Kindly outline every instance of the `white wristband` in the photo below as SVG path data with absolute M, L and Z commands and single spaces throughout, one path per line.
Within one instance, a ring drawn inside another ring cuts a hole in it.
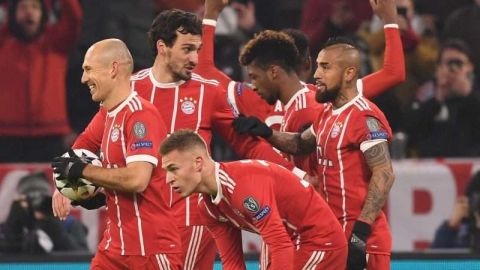
M 216 27 L 217 21 L 212 19 L 203 19 L 202 23 L 206 25 L 208 25 Z

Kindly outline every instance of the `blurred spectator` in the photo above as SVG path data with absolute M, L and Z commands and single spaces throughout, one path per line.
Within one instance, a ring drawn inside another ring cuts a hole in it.
M 455 11 L 450 15 L 445 23 L 445 29 L 443 35 L 445 39 L 456 38 L 460 39 L 466 42 L 469 46 L 469 47 L 474 49 L 472 52 L 472 58 L 476 71 L 480 70 L 480 51 L 477 49 L 480 48 L 480 35 L 478 29 L 478 25 L 480 25 L 480 0 L 475 0 L 473 4 L 466 6 Z
M 452 11 L 456 10 L 461 7 L 471 4 L 474 0 L 453 0 L 455 1 L 449 0 L 414 0 L 415 5 L 415 9 L 423 16 L 430 16 L 434 18 L 434 22 L 439 33 L 442 33 L 444 28 L 444 24 L 447 18 L 452 12 Z
M 470 51 L 465 43 L 459 40 L 449 40 L 442 46 L 434 80 L 425 84 L 417 93 L 417 101 L 412 104 L 412 108 L 407 114 L 404 122 L 409 138 L 409 147 L 414 150 L 414 156 L 427 157 L 457 157 L 478 156 L 480 152 L 480 117 L 480 99 L 478 90 L 474 83 L 473 75 L 474 69 L 471 59 Z
M 78 0 L 60 0 L 61 10 L 59 21 L 52 25 L 47 23 L 49 15 L 44 0 L 10 0 L 8 8 L 8 23 L 0 31 L 0 84 L 3 88 L 0 92 L 0 150 L 0 162 L 12 162 L 47 161 L 64 149 L 63 139 L 70 134 L 66 111 L 66 102 L 65 79 L 67 64 L 67 56 L 74 44 L 80 29 L 81 9 Z
M 51 201 L 51 188 L 48 178 L 42 173 L 35 173 L 26 176 L 21 179 L 17 187 L 18 197 L 12 204 L 6 222 L 0 225 L 0 251 L 11 253 L 49 253 L 53 251 L 64 251 L 69 250 L 88 251 L 86 238 L 87 234 L 87 228 L 80 222 L 73 217 L 69 217 L 67 220 L 62 222 L 53 216 Z
M 312 55 L 317 55 L 322 45 L 329 37 L 336 36 L 347 36 L 356 32 L 361 22 L 370 20 L 372 16 L 372 12 L 369 1 L 347 0 L 306 0 L 303 10 L 301 25 L 301 30 L 305 32 L 310 39 L 310 46 Z
M 271 29 L 278 30 L 284 28 L 294 28 L 299 29 L 302 16 L 302 12 L 305 0 L 255 0 L 256 12 L 256 16 L 259 23 L 267 29 Z
M 445 221 L 437 228 L 431 248 L 472 248 L 477 254 L 480 250 L 480 192 L 480 172 L 477 172 L 472 178 L 466 187 L 465 194 L 457 198 L 453 211 L 449 219 Z
M 415 90 L 419 88 L 421 84 L 430 79 L 433 75 L 438 53 L 438 41 L 435 35 L 435 29 L 433 24 L 426 25 L 415 12 L 412 0 L 396 0 L 398 17 L 397 20 L 401 32 L 401 36 L 406 62 L 406 81 L 395 88 L 394 91 L 389 91 L 373 100 L 384 112 L 387 117 L 394 132 L 399 131 L 403 129 L 402 117 L 403 111 L 408 110 L 415 96 Z M 383 65 L 383 59 L 385 39 L 381 21 L 374 17 L 370 25 L 363 24 L 358 34 L 361 38 L 365 40 L 368 45 L 370 56 L 370 60 L 374 71 L 380 69 Z

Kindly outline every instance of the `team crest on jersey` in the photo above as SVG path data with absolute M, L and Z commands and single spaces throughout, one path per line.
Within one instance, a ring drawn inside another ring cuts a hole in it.
M 110 137 L 112 142 L 116 142 L 119 138 L 120 134 L 120 130 L 119 126 L 115 125 L 111 132 L 111 133 Z
M 191 97 L 188 97 L 184 98 L 179 100 L 179 101 L 181 104 L 181 108 L 182 112 L 188 115 L 193 114 L 195 110 L 197 101 L 195 100 Z
M 252 197 L 248 196 L 250 197 L 245 198 L 244 203 L 243 201 L 244 208 L 253 213 L 257 213 L 259 209 L 259 205 L 257 201 Z
M 141 139 L 145 137 L 147 132 L 145 125 L 143 122 L 138 121 L 138 122 L 135 123 L 133 127 L 133 130 L 136 137 Z
M 333 127 L 331 133 L 331 138 L 335 138 L 340 134 L 343 124 L 340 122 L 335 122 L 333 125 Z

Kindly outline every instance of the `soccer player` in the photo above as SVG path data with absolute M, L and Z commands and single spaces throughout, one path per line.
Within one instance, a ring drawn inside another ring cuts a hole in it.
M 158 151 L 160 143 L 167 135 L 165 124 L 154 106 L 131 90 L 130 79 L 133 68 L 133 60 L 125 44 L 118 39 L 108 39 L 96 43 L 89 48 L 84 58 L 82 82 L 88 86 L 94 102 L 101 102 L 106 114 L 102 122 L 103 130 L 95 130 L 88 126 L 81 136 L 96 138 L 100 132 L 101 138 L 100 156 L 104 168 L 90 165 L 71 152 L 71 157 L 58 157 L 53 160 L 52 165 L 54 172 L 59 173 L 59 178 L 77 179 L 83 177 L 105 189 L 108 219 L 106 231 L 91 265 L 91 269 L 132 269 L 136 267 L 143 267 L 147 269 L 181 269 L 180 239 L 170 210 L 162 197 L 162 187 L 165 181 L 165 174 L 158 165 Z
M 205 3 L 205 18 L 203 21 L 203 47 L 200 53 L 198 72 L 205 77 L 217 79 L 228 92 L 228 99 L 237 114 L 241 114 L 247 116 L 253 116 L 266 123 L 275 130 L 279 130 L 285 110 L 280 102 L 276 102 L 273 106 L 268 104 L 257 95 L 249 84 L 233 81 L 221 71 L 215 68 L 213 58 L 213 41 L 216 22 L 217 17 L 224 5 L 224 0 L 207 0 Z M 405 79 L 405 66 L 402 46 L 399 29 L 396 23 L 396 7 L 392 0 L 380 0 L 378 1 L 370 1 L 373 10 L 385 23 L 384 27 L 386 43 L 384 65 L 382 69 L 361 79 L 357 82 L 359 90 L 367 97 L 374 97 L 396 85 Z M 301 31 L 288 29 L 282 31 L 292 37 L 298 50 L 300 57 L 294 69 L 302 83 L 310 78 L 311 72 L 311 64 L 308 43 L 308 39 Z M 307 84 L 308 89 L 315 91 L 315 85 Z M 312 119 L 309 117 L 311 123 Z
M 301 69 L 297 63 L 304 63 L 300 66 L 307 66 L 307 62 L 296 48 L 294 40 L 281 32 L 267 30 L 260 33 L 245 45 L 240 56 L 240 63 L 246 67 L 255 90 L 270 106 L 280 101 L 284 110 L 284 116 L 279 130 L 283 132 L 301 132 L 310 126 L 314 121 L 319 113 L 323 111 L 323 104 L 315 102 L 315 92 L 311 91 L 306 85 L 300 82 L 298 74 L 302 74 Z M 394 1 L 372 2 L 372 9 L 388 24 L 396 21 L 396 7 Z M 295 157 L 289 156 L 289 160 L 294 162 L 296 166 L 312 175 L 315 175 L 315 164 L 311 164 L 316 159 L 309 156 L 299 156 Z M 260 120 L 254 117 L 236 120 L 237 124 L 242 123 L 238 130 L 241 134 L 245 132 L 242 128 L 247 128 Z M 398 39 L 394 39 L 401 48 L 401 44 L 398 31 L 394 31 Z M 371 79 L 378 78 L 379 74 L 375 74 L 368 77 L 367 82 L 371 83 Z M 270 123 L 264 122 L 271 127 Z
M 201 217 L 212 233 L 220 253 L 223 269 L 230 270 L 245 269 L 242 247 L 241 230 L 258 233 L 267 244 L 271 252 L 271 269 L 291 270 L 296 269 L 344 269 L 346 265 L 347 246 L 342 229 L 329 207 L 308 182 L 301 180 L 287 169 L 276 164 L 260 160 L 244 160 L 226 163 L 218 163 L 212 160 L 208 153 L 207 146 L 200 136 L 190 130 L 180 130 L 170 135 L 161 145 L 162 166 L 167 172 L 167 182 L 181 197 L 186 197 L 193 193 L 202 193 L 200 201 Z
M 150 44 L 155 57 L 154 65 L 150 68 L 140 71 L 131 78 L 132 87 L 137 91 L 139 95 L 155 105 L 167 127 L 167 133 L 170 134 L 179 129 L 189 128 L 198 133 L 206 142 L 210 143 L 212 135 L 212 129 L 216 131 L 231 145 L 238 155 L 242 157 L 264 159 L 277 163 L 294 170 L 292 165 L 273 150 L 270 145 L 262 140 L 244 135 L 238 135 L 233 129 L 234 114 L 226 99 L 225 90 L 219 86 L 215 80 L 208 80 L 192 72 L 198 62 L 198 55 L 202 42 L 201 36 L 202 32 L 201 22 L 194 14 L 178 10 L 168 10 L 159 14 L 153 22 L 149 34 Z M 165 198 L 174 210 L 178 228 L 181 233 L 184 269 L 212 269 L 215 257 L 215 243 L 208 233 L 200 223 L 197 207 L 198 201 L 198 194 L 184 199 L 171 191 L 169 187 L 165 184 Z M 99 138 L 80 136 L 74 147 L 90 149 L 99 143 Z M 105 111 L 101 109 L 91 122 L 92 129 L 96 129 L 103 124 Z M 53 198 L 60 201 L 57 205 L 64 204 L 58 193 Z M 305 173 L 300 170 L 296 170 L 302 178 Z M 59 206 L 62 210 L 67 207 Z M 62 211 L 61 216 L 66 214 Z
M 379 270 L 390 269 L 391 235 L 387 221 L 382 209 L 394 180 L 388 147 L 388 142 L 391 138 L 391 130 L 383 113 L 360 93 L 356 83 L 360 65 L 359 52 L 355 47 L 340 40 L 332 40 L 319 54 L 317 60 L 317 68 L 314 76 L 317 88 L 316 101 L 324 104 L 324 108 L 310 128 L 301 133 L 284 133 L 273 130 L 263 123 L 248 126 L 248 133 L 264 137 L 275 147 L 284 152 L 295 155 L 311 153 L 317 149 L 317 175 L 325 198 L 342 226 L 349 243 L 348 269 L 360 269 Z

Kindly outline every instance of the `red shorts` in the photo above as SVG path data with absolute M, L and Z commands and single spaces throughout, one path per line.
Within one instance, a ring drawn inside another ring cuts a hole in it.
M 341 270 L 346 269 L 347 260 L 348 252 L 348 247 L 346 246 L 340 249 L 323 251 L 320 250 L 314 251 L 305 250 L 301 248 L 295 251 L 294 264 L 294 269 L 297 270 L 305 269 L 306 270 L 335 270 L 339 269 Z M 268 252 L 268 247 L 262 242 L 262 252 L 260 258 L 260 269 L 263 270 L 269 269 L 270 265 L 270 255 Z M 267 252 L 268 256 L 264 256 L 265 252 Z
M 184 263 L 184 270 L 209 270 L 213 269 L 215 260 L 216 250 L 215 242 L 206 226 L 189 226 L 187 227 L 179 228 L 182 242 L 182 260 Z
M 90 268 L 92 270 L 120 270 L 124 269 L 127 270 L 131 269 L 154 270 L 182 270 L 181 262 L 179 253 L 163 254 L 158 254 L 146 256 L 136 255 L 125 255 L 113 254 L 107 251 L 102 250 L 97 252 L 92 260 Z
M 389 270 L 390 268 L 390 255 L 368 253 L 367 256 L 367 270 Z

